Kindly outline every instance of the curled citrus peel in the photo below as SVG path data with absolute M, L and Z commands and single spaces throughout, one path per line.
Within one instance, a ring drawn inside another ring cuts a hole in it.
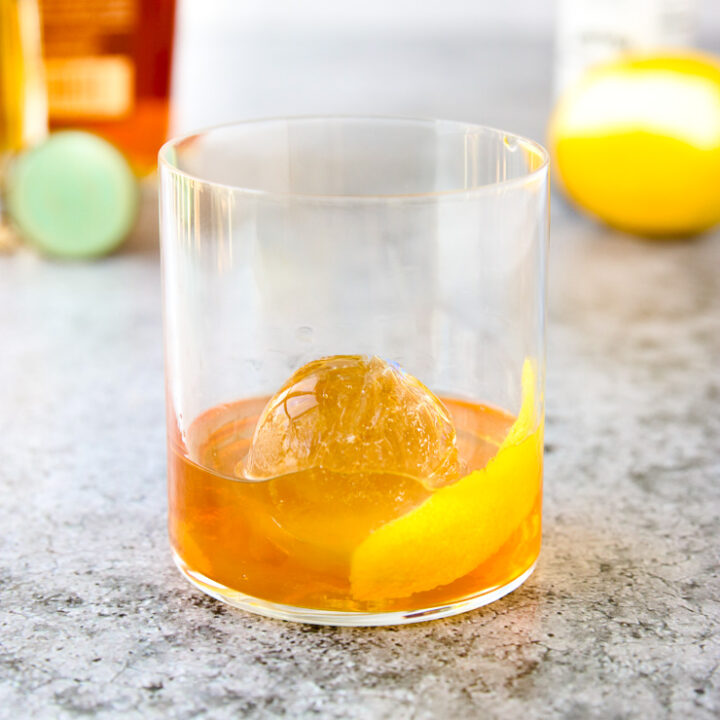
M 483 469 L 477 470 L 458 481 L 435 492 L 418 507 L 378 528 L 359 544 L 352 555 L 350 577 L 352 594 L 355 599 L 370 602 L 404 597 L 450 583 L 465 575 L 496 553 L 530 512 L 540 489 L 542 462 L 542 423 L 536 427 L 535 369 L 531 360 L 525 360 L 522 376 L 522 404 L 516 420 L 497 453 Z

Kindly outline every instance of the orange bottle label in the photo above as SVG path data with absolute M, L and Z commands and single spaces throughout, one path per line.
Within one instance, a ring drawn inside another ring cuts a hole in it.
M 45 65 L 48 94 L 49 114 L 56 119 L 65 119 L 90 117 L 101 118 L 118 118 L 129 114 L 133 108 L 135 72 L 133 63 L 130 57 L 123 55 L 110 55 L 67 58 L 48 58 Z
M 133 37 L 139 15 L 136 0 L 43 0 L 42 5 L 49 115 L 51 119 L 63 121 L 89 118 L 110 120 L 127 116 L 133 111 L 135 94 L 135 63 L 132 55 Z

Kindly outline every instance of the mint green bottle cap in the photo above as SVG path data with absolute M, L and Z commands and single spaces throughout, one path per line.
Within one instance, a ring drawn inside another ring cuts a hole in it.
M 51 135 L 45 142 L 20 156 L 13 165 L 7 183 L 7 210 L 23 236 L 42 250 L 53 255 L 70 258 L 86 258 L 108 253 L 119 245 L 131 230 L 137 213 L 138 201 L 137 183 L 129 165 L 123 156 L 114 146 L 95 135 L 78 131 L 62 131 Z

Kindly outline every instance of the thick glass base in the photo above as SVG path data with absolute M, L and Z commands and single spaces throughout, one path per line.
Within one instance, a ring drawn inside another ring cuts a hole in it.
M 536 562 L 520 575 L 504 586 L 448 604 L 418 610 L 382 613 L 362 612 L 346 612 L 310 609 L 275 603 L 253 597 L 221 585 L 190 569 L 178 554 L 173 552 L 175 563 L 185 578 L 198 588 L 210 596 L 233 606 L 249 612 L 277 619 L 317 625 L 366 627 L 375 626 L 400 625 L 427 621 L 460 614 L 483 606 L 493 602 L 512 592 L 528 579 L 536 567 Z

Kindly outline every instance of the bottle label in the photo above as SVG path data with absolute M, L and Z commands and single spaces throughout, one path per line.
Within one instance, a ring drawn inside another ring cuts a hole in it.
M 119 119 L 132 113 L 135 95 L 135 65 L 133 55 L 133 35 L 138 18 L 137 0 L 42 0 L 45 64 L 48 98 L 48 109 L 51 119 L 60 121 L 92 119 L 104 120 Z
M 54 119 L 91 118 L 119 118 L 132 112 L 134 91 L 134 64 L 128 56 L 116 55 L 68 58 L 47 58 L 46 63 L 46 75 L 48 94 L 49 113 Z

